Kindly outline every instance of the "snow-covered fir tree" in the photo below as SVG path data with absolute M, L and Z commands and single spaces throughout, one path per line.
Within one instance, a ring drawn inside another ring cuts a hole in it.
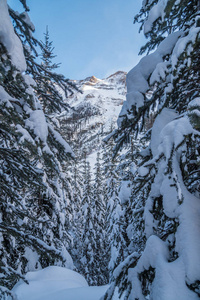
M 77 237 L 77 254 L 75 262 L 77 268 L 85 277 L 90 285 L 101 285 L 108 282 L 108 260 L 107 245 L 108 239 L 105 234 L 106 224 L 105 206 L 103 194 L 103 184 L 102 169 L 100 159 L 100 152 L 97 153 L 97 160 L 95 166 L 95 172 L 93 181 L 91 175 L 90 164 L 87 160 L 86 150 L 84 151 L 83 170 L 83 178 L 84 182 L 83 187 L 83 194 L 81 202 L 81 207 L 82 215 L 78 212 L 80 220 L 77 220 L 77 224 L 81 223 L 81 236 L 78 241 L 78 234 Z
M 113 271 L 120 261 L 121 255 L 119 248 L 119 244 L 123 239 L 121 235 L 122 233 L 121 229 L 120 224 L 122 224 L 122 218 L 121 205 L 120 200 L 118 195 L 119 193 L 119 181 L 118 174 L 116 170 L 118 162 L 116 157 L 113 158 L 112 150 L 114 146 L 114 142 L 112 138 L 105 144 L 103 144 L 103 157 L 102 155 L 103 163 L 103 195 L 106 208 L 105 218 L 105 222 L 106 240 L 106 250 L 105 254 L 108 258 L 109 264 L 108 263 L 109 271 L 109 276 L 111 279 Z
M 106 232 L 105 233 L 106 217 L 106 206 L 105 199 L 103 196 L 103 178 L 100 153 L 98 150 L 96 160 L 95 169 L 95 173 L 93 189 L 92 196 L 92 215 L 94 227 L 95 235 L 94 247 L 94 251 L 95 269 L 94 269 L 96 285 L 102 285 L 108 283 L 108 259 L 105 255 L 107 247 Z
M 60 64 L 52 62 L 56 55 L 54 53 L 54 47 L 52 46 L 53 42 L 50 40 L 49 31 L 47 25 L 46 31 L 44 35 L 44 42 L 40 41 L 41 51 L 42 52 L 40 56 L 41 60 L 40 64 L 36 65 L 34 78 L 37 83 L 37 92 L 38 98 L 42 104 L 44 112 L 47 116 L 53 113 L 57 112 L 61 112 L 64 110 L 68 110 L 69 108 L 66 102 L 64 102 L 63 95 L 59 91 L 59 89 L 67 93 L 68 92 L 73 93 L 73 84 L 69 82 L 69 83 L 59 74 L 55 73 L 55 69 L 57 69 Z
M 18 0 L 23 3 L 22 4 L 25 10 L 24 12 L 20 13 L 13 10 L 9 5 L 9 13 L 12 19 L 14 25 L 14 29 L 17 35 L 19 36 L 22 43 L 27 66 L 26 73 L 31 75 L 37 84 L 34 87 L 36 91 L 37 95 L 43 106 L 44 111 L 49 114 L 55 112 L 60 112 L 69 108 L 66 101 L 64 101 L 65 96 L 67 98 L 69 94 L 73 94 L 73 90 L 78 90 L 76 86 L 73 82 L 68 79 L 66 79 L 64 75 L 56 73 L 55 70 L 60 65 L 53 62 L 53 59 L 57 56 L 54 53 L 54 48 L 52 45 L 53 41 L 50 41 L 49 33 L 47 28 L 44 37 L 44 42 L 39 40 L 35 39 L 33 33 L 35 30 L 34 24 L 32 23 L 28 14 L 29 8 L 26 3 L 26 0 L 22 1 Z M 38 62 L 37 57 L 40 57 L 42 63 Z M 61 89 L 64 96 L 60 94 Z M 41 50 L 41 54 L 37 53 Z
M 123 106 L 118 122 L 119 128 L 116 150 L 120 148 L 132 132 L 138 133 L 143 127 L 144 122 L 150 112 L 157 110 L 157 116 L 151 131 L 150 145 L 140 153 L 142 157 L 137 169 L 134 173 L 132 204 L 131 202 L 134 227 L 141 231 L 141 235 L 131 242 L 137 246 L 134 250 L 115 270 L 113 276 L 113 281 L 104 299 L 112 299 L 114 288 L 118 285 L 125 298 L 131 300 L 154 299 L 152 300 L 199 299 L 200 293 L 200 268 L 199 261 L 200 245 L 198 236 L 200 231 L 199 172 L 199 107 L 200 103 L 199 92 L 199 44 L 200 20 L 199 1 L 193 1 L 187 0 L 181 1 L 145 0 L 142 8 L 135 20 L 141 22 L 141 27 L 149 41 L 140 51 L 151 53 L 141 59 L 137 66 L 130 71 L 127 76 L 127 99 Z M 139 218 L 135 218 L 134 207 L 139 211 Z M 147 242 L 139 247 L 139 238 Z
M 90 183 L 86 180 L 87 176 L 87 172 L 90 173 L 90 171 L 86 169 L 86 165 L 81 163 L 81 160 L 79 163 L 79 159 L 76 155 L 76 159 L 73 160 L 71 168 L 72 170 L 71 175 L 72 197 L 72 214 L 71 227 L 72 233 L 71 233 L 73 240 L 73 244 L 71 248 L 70 253 L 72 256 L 75 265 L 77 269 L 78 270 L 82 269 L 80 262 L 81 255 L 83 243 L 82 240 L 83 229 L 84 217 L 82 213 L 82 208 L 83 190 L 84 184 L 86 184 L 85 189 L 90 192 Z M 88 182 L 88 186 L 87 186 L 86 182 L 87 183 Z
M 24 73 L 31 71 L 30 64 L 34 69 L 34 61 L 29 49 L 34 48 L 35 40 L 32 36 L 33 26 L 27 14 L 28 8 L 25 1 L 21 1 L 26 11 L 20 14 L 7 7 L 7 0 L 0 0 L 0 117 L 1 121 L 0 140 L 1 163 L 0 163 L 1 201 L 0 236 L 1 245 L 0 284 L 0 297 L 4 300 L 5 295 L 11 293 L 11 288 L 25 272 L 54 264 L 72 267 L 72 261 L 67 251 L 70 239 L 68 231 L 68 212 L 69 202 L 66 195 L 65 182 L 66 174 L 62 171 L 61 162 L 73 155 L 72 150 L 50 123 L 46 119 L 40 103 L 35 94 L 33 88 L 36 84 L 32 77 Z M 14 18 L 15 30 L 14 29 L 10 17 Z
M 83 195 L 81 203 L 81 209 L 82 213 L 81 217 L 82 229 L 81 239 L 79 244 L 80 248 L 80 252 L 79 261 L 77 261 L 77 267 L 80 271 L 85 277 L 89 284 L 93 284 L 93 279 L 94 259 L 93 246 L 95 234 L 94 230 L 94 226 L 92 216 L 92 212 L 91 199 L 92 191 L 91 174 L 90 165 L 86 158 L 86 154 L 85 156 L 83 170 L 83 177 L 84 181 L 83 190 Z

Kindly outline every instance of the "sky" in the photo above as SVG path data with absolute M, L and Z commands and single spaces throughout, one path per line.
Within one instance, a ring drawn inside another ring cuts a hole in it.
M 29 15 L 36 29 L 34 36 L 40 40 L 44 40 L 44 33 L 48 24 L 50 39 L 53 43 L 54 48 L 54 54 L 57 56 L 53 62 L 62 63 L 57 72 L 64 74 L 67 78 L 74 79 L 83 79 L 93 75 L 99 78 L 104 78 L 119 70 L 128 71 L 139 61 L 138 53 L 140 48 L 144 43 L 143 33 L 138 34 L 139 26 L 133 23 L 134 16 L 138 13 L 141 6 L 142 0 L 45 0 L 26 0 L 30 10 Z M 21 11 L 21 6 L 20 1 L 12 0 L 8 0 L 9 5 L 14 9 Z

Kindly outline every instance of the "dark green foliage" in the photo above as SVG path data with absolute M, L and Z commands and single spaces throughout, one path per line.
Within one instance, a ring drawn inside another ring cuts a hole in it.
M 34 72 L 31 77 L 18 70 L 13 61 L 13 56 L 9 54 L 3 39 L 0 39 L 0 156 L 0 230 L 1 248 L 0 255 L 1 259 L 0 270 L 1 275 L 0 286 L 0 299 L 7 294 L 12 294 L 11 290 L 15 283 L 28 271 L 55 264 L 66 266 L 68 261 L 67 249 L 71 238 L 69 234 L 69 220 L 70 210 L 67 181 L 66 180 L 67 175 L 62 171 L 63 161 L 67 161 L 72 154 L 69 146 L 46 120 L 40 104 L 32 88 Z M 37 42 L 32 35 L 33 27 L 26 13 L 18 14 L 10 8 L 9 12 L 14 21 L 15 29 L 23 44 L 29 73 L 37 66 L 30 51 L 35 49 Z M 21 1 L 27 11 L 26 1 Z M 23 61 L 23 53 L 20 54 Z M 26 45 L 30 46 L 29 51 Z
M 119 291 L 127 299 L 163 299 L 167 296 L 162 291 L 170 291 L 173 296 L 181 292 L 178 283 L 171 285 L 167 281 L 160 287 L 159 274 L 170 274 L 174 272 L 172 266 L 182 260 L 186 252 L 189 258 L 185 261 L 185 265 L 189 264 L 190 248 L 198 255 L 199 249 L 196 243 L 196 237 L 188 242 L 188 236 L 193 236 L 194 232 L 185 234 L 187 224 L 192 224 L 198 230 L 198 220 L 196 212 L 199 208 L 199 128 L 199 77 L 199 1 L 168 1 L 164 2 L 145 0 L 140 12 L 135 18 L 135 22 L 141 22 L 141 29 L 145 29 L 145 36 L 149 39 L 146 45 L 141 49 L 141 53 L 155 51 L 153 56 L 148 56 L 142 61 L 151 64 L 150 58 L 161 54 L 159 46 L 171 33 L 181 30 L 181 34 L 172 48 L 160 61 L 151 72 L 141 72 L 147 85 L 146 92 L 143 91 L 144 101 L 142 106 L 138 105 L 136 96 L 137 86 L 133 88 L 128 86 L 129 97 L 133 96 L 132 103 L 137 103 L 128 109 L 124 106 L 124 114 L 121 118 L 120 127 L 113 135 L 116 141 L 115 153 L 130 140 L 130 136 L 143 135 L 145 121 L 149 116 L 172 111 L 164 108 L 176 109 L 177 116 L 163 127 L 161 134 L 156 123 L 155 127 L 158 140 L 158 149 L 154 150 L 152 145 L 148 146 L 148 141 L 154 143 L 150 136 L 151 131 L 145 133 L 146 143 L 146 149 L 142 150 L 139 155 L 135 152 L 135 160 L 136 169 L 133 173 L 133 177 L 129 177 L 132 187 L 132 193 L 128 201 L 123 203 L 128 219 L 128 225 L 127 230 L 130 241 L 128 245 L 129 253 L 133 255 L 135 250 L 139 258 L 134 266 L 126 259 L 115 269 L 120 272 L 114 271 L 111 286 L 104 299 L 112 299 L 115 287 L 119 286 Z M 189 298 L 197 299 L 199 295 L 199 278 L 193 265 L 194 278 L 189 281 L 189 274 L 177 266 L 177 272 L 183 276 L 182 284 Z M 158 255 L 164 255 L 167 266 L 160 264 L 158 273 L 156 259 Z M 128 74 L 128 85 L 137 74 L 138 68 L 134 68 L 134 72 Z M 159 72 L 161 66 L 167 66 L 162 77 Z M 160 14 L 151 13 L 156 6 Z M 119 271 L 120 266 L 126 265 L 126 273 L 124 273 L 123 268 Z M 160 288 L 160 295 L 157 294 L 157 287 Z M 161 4 L 165 6 L 163 13 L 162 11 Z M 155 252 L 151 254 L 152 245 Z M 152 80 L 152 73 L 156 79 Z M 197 208 L 193 211 L 193 205 Z M 155 15 L 159 16 L 152 20 Z
M 194 96 L 198 96 L 199 86 L 199 69 L 198 65 L 199 57 L 199 35 L 197 34 L 195 41 L 188 40 L 182 53 L 178 58 L 177 65 L 172 66 L 171 57 L 171 53 L 163 57 L 163 62 L 168 62 L 166 77 L 158 82 L 150 83 L 151 73 L 146 80 L 149 87 L 144 95 L 144 105 L 138 108 L 134 106 L 124 114 L 120 127 L 114 134 L 116 144 L 115 149 L 115 153 L 121 149 L 130 139 L 130 135 L 134 134 L 136 137 L 138 133 L 143 131 L 146 119 L 153 113 L 155 114 L 160 112 L 165 107 L 169 107 L 175 109 L 180 113 L 186 110 L 188 104 Z M 183 30 L 183 36 L 186 37 L 190 34 L 190 28 L 194 27 L 198 27 L 198 1 L 185 0 L 175 6 L 174 1 L 166 1 L 166 9 L 169 10 L 167 5 L 173 5 L 173 7 L 168 14 L 166 13 L 163 20 L 160 18 L 152 24 L 152 29 L 145 34 L 150 40 L 141 50 L 142 53 L 146 51 L 148 53 L 157 48 L 165 38 L 165 37 L 178 30 Z M 144 29 L 145 23 L 149 14 L 149 10 L 159 2 L 157 1 L 146 1 L 147 4 L 142 8 L 140 12 L 135 18 L 135 22 L 141 22 L 141 29 Z M 159 110 L 157 111 L 157 106 L 159 103 Z
M 1 198 L 1 222 L 0 227 L 2 244 L 1 257 L 1 265 L 0 272 L 4 274 L 1 280 L 1 285 L 5 287 L 2 291 L 9 293 L 9 291 L 22 275 L 21 275 L 26 269 L 27 261 L 25 257 L 26 246 L 37 252 L 40 257 L 40 262 L 46 267 L 55 255 L 54 259 L 61 259 L 59 252 L 53 246 L 52 248 L 42 241 L 44 233 L 40 228 L 44 221 L 38 218 L 37 212 L 38 208 L 34 209 L 36 201 L 38 200 L 36 195 L 44 192 L 46 188 L 42 178 L 44 173 L 42 169 L 37 167 L 37 162 L 39 158 L 36 145 L 33 144 L 33 141 L 23 140 L 22 129 L 24 126 L 24 121 L 26 114 L 22 100 L 33 107 L 33 95 L 28 94 L 26 88 L 27 86 L 22 76 L 18 73 L 16 77 L 7 75 L 11 71 L 15 72 L 15 67 L 11 65 L 9 58 L 5 59 L 6 55 L 4 52 L 4 57 L 1 61 L 1 65 L 3 70 L 4 80 L 1 85 L 7 93 L 8 99 L 5 98 L 5 105 L 1 101 L 0 110 L 1 127 L 0 130 L 0 153 L 1 161 L 0 180 L 1 190 L 0 194 Z M 44 226 L 50 229 L 48 222 Z M 8 102 L 9 96 L 11 100 L 9 105 Z M 18 268 L 21 264 L 21 272 Z
M 108 280 L 108 257 L 105 256 L 107 243 L 106 240 L 105 221 L 106 215 L 106 207 L 105 200 L 103 196 L 103 181 L 101 164 L 100 159 L 100 154 L 101 153 L 97 152 L 97 156 L 95 168 L 95 175 L 93 188 L 91 204 L 92 214 L 92 218 L 94 234 L 94 243 L 92 247 L 93 249 L 94 260 L 94 264 L 93 275 L 94 273 L 96 278 L 94 281 L 93 285 L 102 285 L 107 284 Z
M 53 42 L 49 40 L 49 35 L 48 26 L 46 27 L 46 31 L 44 34 L 44 41 L 45 42 L 41 41 L 42 49 L 41 59 L 42 61 L 42 65 L 46 71 L 50 71 L 55 69 L 59 67 L 60 64 L 54 63 L 52 63 L 52 59 L 53 59 L 57 56 L 53 54 L 54 50 L 54 48 L 52 45 Z
M 80 249 L 79 258 L 81 262 L 80 266 L 78 266 L 79 268 L 80 273 L 82 273 L 85 277 L 88 282 L 88 283 L 93 284 L 95 278 L 93 278 L 94 274 L 94 256 L 93 252 L 94 234 L 92 213 L 91 202 L 91 193 L 92 189 L 91 182 L 91 174 L 89 162 L 86 161 L 86 155 L 84 161 L 83 177 L 84 181 L 83 190 L 83 195 L 81 203 L 82 214 L 81 218 L 82 228 L 80 243 L 79 242 Z
M 85 277 L 90 285 L 103 285 L 108 283 L 108 262 L 109 258 L 108 249 L 108 238 L 109 234 L 106 230 L 106 211 L 103 187 L 104 179 L 102 173 L 100 158 L 100 153 L 98 152 L 96 161 L 94 179 L 91 181 L 90 166 L 86 159 L 86 153 L 84 158 L 83 175 L 84 182 L 83 189 L 83 195 L 81 204 L 82 214 L 82 233 L 81 238 L 79 244 L 80 250 L 79 255 L 79 259 L 82 263 L 78 263 L 78 269 Z
M 150 292 L 149 292 L 151 289 L 151 284 L 152 284 L 155 277 L 155 269 L 151 267 L 147 270 L 145 270 L 138 275 L 139 279 L 141 282 L 143 293 L 144 296 L 149 296 Z
M 164 38 L 165 33 L 169 34 L 177 30 L 184 29 L 190 21 L 198 11 L 199 0 L 184 0 L 180 3 L 176 4 L 176 0 L 167 0 L 165 8 L 165 15 L 162 21 L 160 16 L 153 24 L 152 30 L 146 33 L 145 35 L 149 40 L 146 45 L 141 48 L 140 55 L 147 51 L 148 53 L 156 48 Z M 149 14 L 150 9 L 154 6 L 160 1 L 156 0 L 152 1 L 147 0 L 142 8 L 139 13 L 134 17 L 134 23 L 138 22 L 141 23 L 140 32 L 144 27 L 145 21 Z

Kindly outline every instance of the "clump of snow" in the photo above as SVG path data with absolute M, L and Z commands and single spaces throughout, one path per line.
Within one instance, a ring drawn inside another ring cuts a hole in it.
M 179 200 L 176 193 L 176 188 L 172 179 L 166 176 L 165 176 L 163 181 L 161 185 L 160 191 L 163 196 L 163 206 L 165 214 L 169 217 L 174 218 L 176 217 L 176 210 L 178 206 L 178 200 Z
M 169 255 L 168 250 L 167 244 L 156 236 L 151 236 L 147 241 L 145 250 L 138 262 L 135 268 L 129 270 L 128 276 L 130 281 L 134 283 L 134 287 L 131 292 L 129 299 L 139 299 L 146 300 L 142 292 L 140 283 L 138 278 L 138 274 L 151 267 L 155 269 L 155 277 L 153 283 L 151 295 L 151 299 L 158 300 L 175 300 L 179 299 L 186 300 L 195 300 L 199 299 L 197 295 L 190 291 L 185 284 L 185 269 L 187 262 L 183 262 L 182 258 L 178 259 L 173 262 L 168 262 Z
M 179 299 L 186 300 L 190 299 L 191 300 L 195 300 L 199 299 L 197 295 L 196 295 L 191 291 L 189 290 L 185 284 L 184 268 L 184 264 L 181 260 L 177 260 L 177 261 L 170 263 L 165 262 L 167 261 L 163 261 L 158 265 L 157 263 L 157 270 L 155 279 L 153 284 L 152 295 L 152 299 L 159 300 L 174 300 Z
M 156 156 L 158 153 L 158 147 L 160 143 L 160 134 L 162 130 L 167 124 L 178 116 L 178 115 L 174 110 L 166 108 L 164 108 L 161 112 L 156 118 L 153 125 L 152 129 L 151 142 L 151 149 L 153 156 Z
M 200 97 L 198 97 L 196 98 L 189 103 L 188 105 L 188 109 L 198 108 L 197 107 L 199 108 L 200 106 Z
M 35 94 L 34 93 L 32 86 L 34 86 L 35 88 L 36 84 L 36 83 L 32 77 L 28 75 L 24 74 L 23 76 L 24 80 L 28 87 L 26 90 L 26 92 L 30 94 L 31 95 Z
M 200 262 L 199 258 L 200 248 L 200 243 L 198 238 L 200 230 L 200 210 L 199 199 L 191 194 L 182 186 L 184 193 L 184 200 L 183 205 L 181 205 L 179 209 L 180 217 L 180 225 L 178 228 L 176 236 L 177 240 L 176 250 L 180 253 L 181 258 L 183 262 L 186 275 L 186 280 L 189 284 L 196 281 L 200 279 Z
M 24 143 L 25 140 L 32 143 L 34 146 L 35 144 L 35 143 L 28 131 L 19 124 L 17 124 L 16 127 L 16 132 L 20 133 L 21 135 L 19 142 L 20 143 Z
M 192 51 L 193 48 L 187 46 L 190 44 L 195 42 L 196 39 L 200 32 L 200 27 L 192 27 L 187 35 L 183 37 L 178 40 L 176 46 L 175 46 L 173 51 L 171 61 L 172 59 L 172 66 L 175 67 L 178 61 L 178 59 L 183 52 L 184 54 L 185 49 L 188 47 L 188 52 L 187 54 L 190 55 L 190 50 Z
M 160 82 L 160 80 L 163 80 L 164 81 L 168 72 L 168 69 L 167 68 L 169 64 L 168 62 L 161 62 L 163 63 L 158 63 L 150 78 L 150 85 L 152 85 L 156 82 Z
M 27 260 L 28 262 L 26 267 L 26 271 L 33 271 L 39 269 L 41 269 L 41 266 L 39 262 L 39 258 L 38 253 L 32 250 L 31 248 L 27 247 L 26 246 L 24 256 Z
M 0 102 L 2 102 L 2 104 L 3 104 L 7 107 L 12 107 L 12 105 L 9 100 L 17 101 L 15 100 L 17 99 L 12 98 L 4 89 L 1 85 L 0 88 Z
M 65 259 L 65 268 L 73 270 L 71 269 L 74 269 L 74 266 L 73 261 L 71 256 L 65 247 L 63 245 L 61 253 L 63 258 Z
M 143 177 L 144 176 L 145 176 L 149 173 L 149 169 L 143 166 L 141 166 L 138 170 L 138 174 Z
M 41 110 L 30 111 L 30 116 L 25 122 L 26 127 L 30 128 L 34 133 L 36 136 L 36 140 L 38 143 L 39 139 L 45 144 L 46 144 L 48 133 L 48 128 L 45 117 L 44 112 Z
M 161 142 L 158 148 L 160 152 L 160 153 L 164 153 L 166 158 L 169 158 L 171 154 L 174 145 L 175 148 L 184 141 L 184 136 L 188 135 L 193 132 L 193 129 L 187 116 L 186 116 L 176 120 L 175 120 L 166 125 L 162 131 L 160 135 Z
M 49 123 L 48 126 L 49 129 L 52 133 L 56 141 L 64 147 L 66 153 L 70 153 L 72 157 L 76 157 L 75 156 L 70 146 L 69 145 L 55 129 L 54 131 L 53 125 L 52 127 Z
M 131 195 L 131 181 L 122 181 L 122 183 L 120 187 L 119 195 L 120 201 L 121 199 L 121 203 L 126 203 L 129 199 Z
M 147 19 L 144 24 L 144 34 L 146 34 L 152 30 L 153 24 L 157 19 L 161 17 L 163 21 L 165 13 L 164 11 L 166 6 L 166 0 L 159 0 L 157 4 L 152 7 L 150 11 Z
M 9 14 L 8 9 L 7 1 L 5 0 L 1 0 L 0 3 L 0 42 L 4 45 L 7 50 L 9 55 L 10 55 L 12 62 L 18 70 L 22 72 L 26 70 L 26 63 L 23 51 L 23 48 L 20 40 L 15 33 L 13 27 Z

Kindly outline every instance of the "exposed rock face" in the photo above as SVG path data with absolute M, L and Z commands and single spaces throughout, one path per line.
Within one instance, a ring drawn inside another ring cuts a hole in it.
M 65 136 L 68 141 L 72 141 L 78 148 L 86 148 L 88 153 L 89 154 L 96 150 L 99 146 L 103 137 L 116 127 L 116 121 L 126 96 L 126 73 L 122 71 L 119 71 L 105 79 L 99 79 L 94 76 L 78 81 L 74 81 L 82 92 L 83 93 L 75 93 L 74 95 L 67 99 L 67 101 L 72 108 L 70 112 L 61 114 L 60 117 L 62 134 Z

